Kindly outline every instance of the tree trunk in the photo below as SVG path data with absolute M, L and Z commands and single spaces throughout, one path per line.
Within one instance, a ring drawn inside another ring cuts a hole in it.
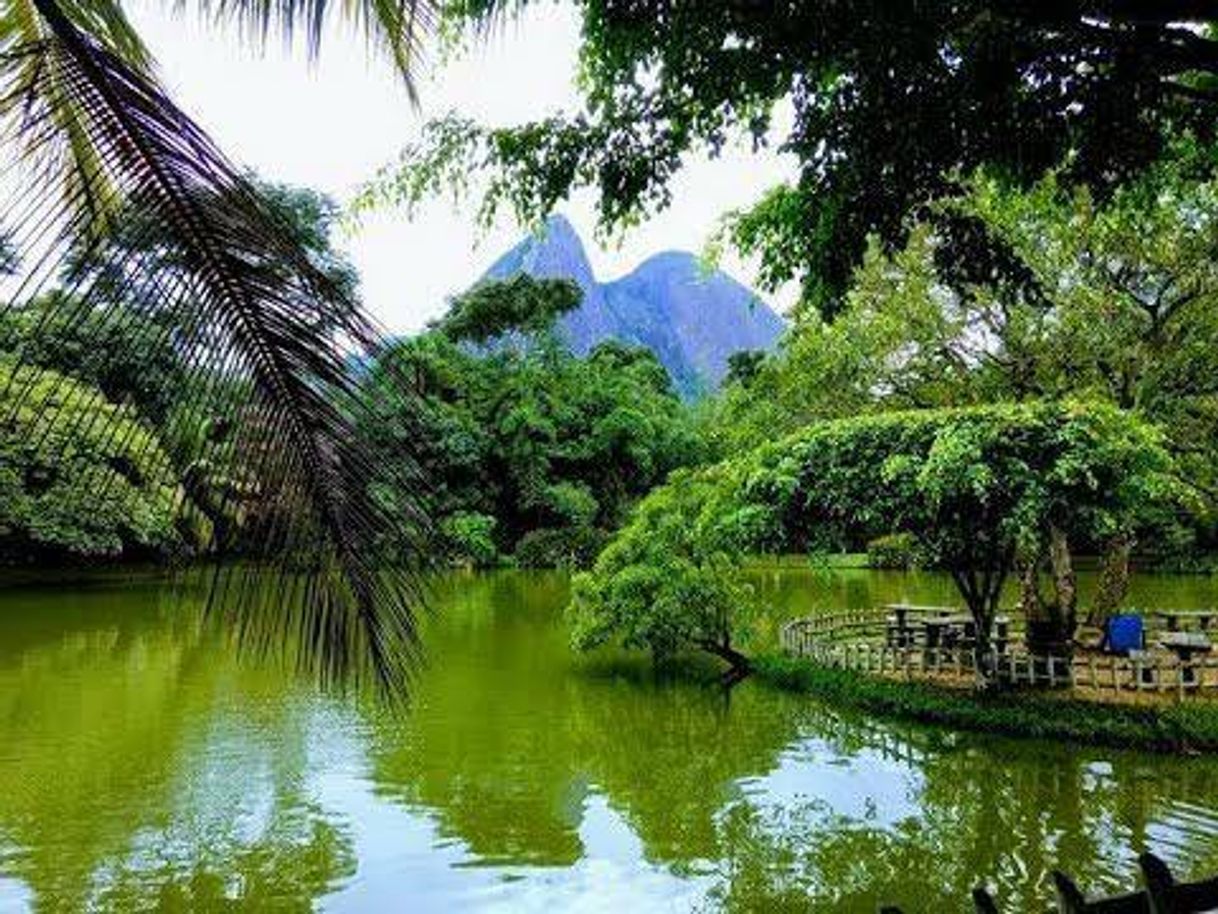
M 974 662 L 978 688 L 984 690 L 993 689 L 995 682 L 991 661 L 992 650 L 991 633 L 997 613 L 997 605 L 1006 574 L 1005 562 L 1001 562 L 981 573 L 971 569 L 952 569 L 952 576 L 972 616 L 976 633 L 974 648 Z
M 1102 559 L 1096 597 L 1088 618 L 1088 624 L 1104 629 L 1109 618 L 1117 611 L 1128 592 L 1129 578 L 1129 563 L 1134 542 L 1132 537 L 1123 533 L 1113 537 L 1106 543 Z
M 730 674 L 737 677 L 741 677 L 751 672 L 751 662 L 748 657 L 733 648 L 728 640 L 719 641 L 709 640 L 699 641 L 699 646 L 704 650 L 727 662 L 731 668 Z
M 1017 566 L 1020 588 L 1020 606 L 1026 625 L 1026 644 L 1029 652 L 1035 655 L 1056 654 L 1061 652 L 1062 628 L 1058 604 L 1052 601 L 1046 602 L 1041 593 L 1039 577 L 1044 552 L 1039 552 L 1032 558 L 1022 560 Z
M 1035 556 L 1022 559 L 1017 565 L 1020 584 L 1020 606 L 1027 624 L 1027 644 L 1030 652 L 1037 654 L 1065 655 L 1070 653 L 1076 623 L 1077 603 L 1077 582 L 1067 536 L 1060 528 L 1053 526 L 1049 532 L 1047 555 L 1053 583 L 1053 599 L 1046 601 L 1041 594 L 1039 584 L 1040 562 L 1046 553 L 1038 551 Z
M 1016 571 L 1018 576 L 1020 596 L 1019 607 L 1026 621 L 1031 622 L 1047 619 L 1047 611 L 1040 593 L 1039 578 L 1040 554 L 1022 558 L 1017 562 Z
M 1076 624 L 1077 602 L 1077 580 L 1072 561 L 1068 540 L 1065 533 L 1060 528 L 1053 526 L 1050 532 L 1050 542 L 1049 551 L 1056 598 L 1056 619 L 1063 639 L 1069 642 L 1073 637 Z

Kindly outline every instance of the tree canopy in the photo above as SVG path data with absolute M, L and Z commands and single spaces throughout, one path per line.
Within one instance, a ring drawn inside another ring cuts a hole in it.
M 733 219 L 727 234 L 741 249 L 761 256 L 763 278 L 769 285 L 800 278 L 806 301 L 830 315 L 872 233 L 891 245 L 903 242 L 909 214 L 950 187 L 952 175 L 991 165 L 1016 182 L 1028 183 L 1065 161 L 1069 177 L 1103 192 L 1133 176 L 1161 153 L 1165 129 L 1208 128 L 1214 113 L 1218 47 L 1209 25 L 1214 12 L 1207 4 L 1139 2 L 999 3 L 992 0 L 751 4 L 717 0 L 703 2 L 580 0 L 582 109 L 511 127 L 484 127 L 454 115 L 432 123 L 419 143 L 370 187 L 365 204 L 386 198 L 411 203 L 438 191 L 471 187 L 471 173 L 487 172 L 484 217 L 506 204 L 522 219 L 536 220 L 581 186 L 597 189 L 604 226 L 626 226 L 670 202 L 672 181 L 692 149 L 715 153 L 739 136 L 758 144 L 775 142 L 797 160 L 798 176 Z M 459 27 L 474 27 L 523 5 L 496 0 L 461 0 L 448 8 Z M 977 239 L 956 223 L 959 248 L 970 253 Z
M 818 419 L 885 410 L 955 406 L 1026 399 L 1099 398 L 1162 426 L 1184 477 L 1212 500 L 1218 441 L 1218 373 L 1211 361 L 1218 348 L 1218 278 L 1212 254 L 1218 241 L 1218 187 L 1213 146 L 1178 137 L 1169 154 L 1105 198 L 1053 171 L 1022 191 L 982 172 L 958 184 L 956 193 L 937 207 L 977 221 L 988 235 L 1000 241 L 1025 271 L 1026 283 L 1009 283 L 986 276 L 962 280 L 939 257 L 946 239 L 931 221 L 914 222 L 905 246 L 888 253 L 874 238 L 857 269 L 838 316 L 831 324 L 811 313 L 795 321 L 778 354 L 764 360 L 745 383 L 729 384 L 707 424 L 726 450 L 748 446 Z
M 168 458 L 154 435 L 126 411 L 105 399 L 98 391 L 51 371 L 28 367 L 14 368 L 10 362 L 0 361 L 0 413 L 7 417 L 0 427 L 0 558 L 8 560 L 55 559 L 162 555 L 194 546 L 199 529 L 178 523 L 184 498 Z M 49 421 L 47 410 L 53 404 L 71 423 Z
M 368 383 L 382 414 L 364 430 L 387 463 L 409 448 L 430 485 L 425 508 L 438 524 L 433 547 L 448 559 L 488 565 L 513 554 L 521 564 L 583 564 L 589 561 L 634 502 L 675 468 L 698 461 L 703 453 L 694 424 L 672 388 L 668 375 L 651 352 L 613 342 L 603 343 L 581 358 L 570 353 L 557 335 L 554 319 L 579 300 L 571 283 L 521 278 L 483 283 L 454 300 L 451 310 L 431 331 L 393 346 L 371 370 Z M 411 378 L 416 390 L 403 398 L 396 378 Z M 395 491 L 388 485 L 379 492 L 392 503 Z
M 816 423 L 788 437 L 712 467 L 680 475 L 650 495 L 598 559 L 592 571 L 578 579 L 572 603 L 578 645 L 588 647 L 616 637 L 663 654 L 682 646 L 701 647 L 727 657 L 742 606 L 733 566 L 747 553 L 822 550 L 861 545 L 882 533 L 911 533 L 936 563 L 950 572 L 978 624 L 980 652 L 995 614 L 1002 585 L 1019 551 L 1040 548 L 1055 527 L 1079 537 L 1103 538 L 1114 530 L 1152 522 L 1172 510 L 1179 492 L 1170 474 L 1171 462 L 1156 430 L 1124 412 L 1103 404 L 1027 403 L 962 409 L 896 412 Z

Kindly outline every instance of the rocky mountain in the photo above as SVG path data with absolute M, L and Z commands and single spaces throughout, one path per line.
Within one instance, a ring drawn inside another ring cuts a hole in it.
M 783 320 L 748 288 L 719 271 L 707 272 L 692 253 L 676 251 L 664 252 L 648 258 L 629 274 L 611 282 L 598 282 L 577 232 L 563 216 L 552 216 L 540 234 L 526 238 L 502 256 L 487 270 L 484 279 L 504 279 L 522 272 L 537 278 L 571 278 L 585 293 L 580 308 L 565 316 L 560 327 L 572 350 L 582 355 L 607 338 L 650 348 L 664 365 L 682 395 L 689 398 L 718 386 L 726 373 L 728 356 L 743 349 L 771 349 L 785 326 Z

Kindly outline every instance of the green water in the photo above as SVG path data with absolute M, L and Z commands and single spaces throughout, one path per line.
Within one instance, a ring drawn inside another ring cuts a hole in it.
M 427 631 L 430 665 L 419 677 L 410 708 L 391 710 L 319 694 L 275 669 L 242 662 L 198 621 L 194 608 L 149 578 L 111 577 L 0 590 L 0 910 L 496 910 L 677 911 L 718 908 L 874 911 L 877 902 L 901 903 L 909 911 L 961 910 L 974 882 L 988 881 L 1011 911 L 1047 908 L 1050 868 L 1064 867 L 1095 892 L 1133 886 L 1135 853 L 1153 848 L 1183 874 L 1218 871 L 1218 761 L 987 738 L 872 719 L 745 682 L 732 691 L 652 674 L 646 664 L 615 654 L 583 659 L 569 653 L 560 613 L 567 585 L 560 575 L 501 573 L 448 577 L 437 586 L 438 615 Z M 761 570 L 755 581 L 777 615 L 900 599 L 927 602 L 952 598 L 950 585 L 933 575 Z M 1139 579 L 1135 601 L 1187 607 L 1218 603 L 1214 580 L 1164 577 Z

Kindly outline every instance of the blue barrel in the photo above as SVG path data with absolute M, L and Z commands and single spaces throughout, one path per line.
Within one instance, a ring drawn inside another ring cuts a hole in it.
M 1143 618 L 1137 614 L 1119 614 L 1111 617 L 1108 621 L 1105 642 L 1108 650 L 1115 653 L 1126 653 L 1132 650 L 1139 650 L 1143 648 L 1145 643 Z

